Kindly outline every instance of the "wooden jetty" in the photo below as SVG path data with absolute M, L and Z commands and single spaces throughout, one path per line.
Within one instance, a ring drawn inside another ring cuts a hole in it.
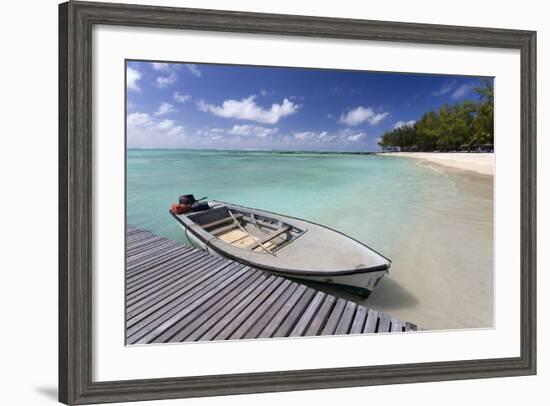
M 225 258 L 215 256 L 138 228 L 128 227 L 126 249 L 126 344 L 139 344 L 198 341 L 249 339 L 258 338 L 401 332 L 416 330 L 415 325 L 344 299 L 327 294 L 295 281 L 247 266 Z

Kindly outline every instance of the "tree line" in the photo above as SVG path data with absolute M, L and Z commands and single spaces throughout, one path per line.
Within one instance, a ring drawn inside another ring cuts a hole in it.
M 425 152 L 440 151 L 474 150 L 479 149 L 492 150 L 494 137 L 494 88 L 491 80 L 487 79 L 482 81 L 481 85 L 472 90 L 480 97 L 478 102 L 468 100 L 454 105 L 445 104 L 437 110 L 424 113 L 418 121 L 411 125 L 404 125 L 384 133 L 378 145 L 384 150 L 389 150 L 398 148 L 402 151 L 421 151 Z

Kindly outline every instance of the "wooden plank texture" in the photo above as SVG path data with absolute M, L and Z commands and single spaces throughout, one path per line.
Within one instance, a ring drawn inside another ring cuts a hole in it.
M 242 339 L 280 337 L 415 331 L 416 325 L 341 298 L 317 290 L 296 281 L 243 265 L 223 257 L 218 257 L 137 228 L 128 227 L 126 245 L 126 339 L 128 344 L 134 344 Z

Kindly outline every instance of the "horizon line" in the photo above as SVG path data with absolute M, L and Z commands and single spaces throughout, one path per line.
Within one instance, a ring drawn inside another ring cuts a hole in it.
M 203 148 L 181 147 L 130 147 L 126 146 L 127 151 L 131 149 L 148 150 L 185 150 L 208 151 L 228 151 L 251 152 L 274 152 L 297 153 L 309 152 L 312 153 L 340 153 L 363 154 L 374 154 L 382 151 L 371 151 L 363 150 L 359 151 L 345 150 L 302 150 L 270 149 L 262 149 L 246 148 L 242 149 L 238 148 Z

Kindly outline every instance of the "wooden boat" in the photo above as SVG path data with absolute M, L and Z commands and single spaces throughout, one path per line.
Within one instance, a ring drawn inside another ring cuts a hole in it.
M 287 277 L 339 285 L 362 295 L 368 295 L 389 269 L 391 261 L 357 240 L 324 226 L 288 216 L 218 201 L 209 201 L 205 210 L 178 214 L 172 208 L 171 213 L 183 229 L 192 244 L 212 254 L 223 256 L 254 267 Z

